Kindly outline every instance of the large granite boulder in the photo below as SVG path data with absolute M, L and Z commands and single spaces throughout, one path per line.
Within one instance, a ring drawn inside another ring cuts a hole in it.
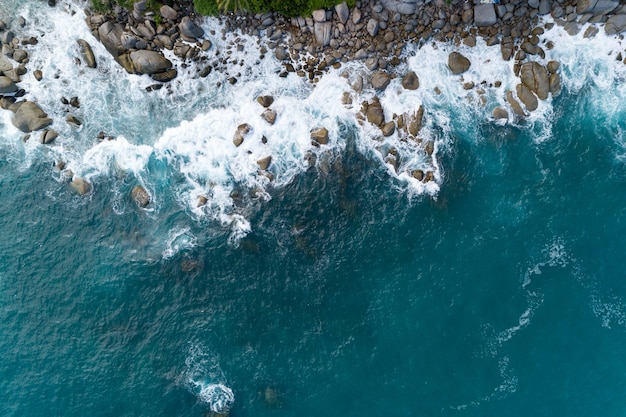
M 522 117 L 526 116 L 525 112 L 519 103 L 513 96 L 513 95 L 512 91 L 508 91 L 506 97 L 507 101 L 516 115 Z
M 626 30 L 626 15 L 614 15 L 608 18 L 606 22 L 605 28 L 605 32 L 610 35 L 617 34 L 622 32 Z
M 470 60 L 465 57 L 457 52 L 453 52 L 449 54 L 448 62 L 448 66 L 452 72 L 452 73 L 456 75 L 461 74 L 465 72 L 470 68 L 471 64 Z
M 337 14 L 338 19 L 341 23 L 345 25 L 350 15 L 350 11 L 345 1 L 335 6 L 335 11 Z
M 129 57 L 132 62 L 134 71 L 139 74 L 154 74 L 166 71 L 172 67 L 172 63 L 160 53 L 152 50 L 137 50 L 130 53 Z
M 415 14 L 418 0 L 380 0 L 383 7 L 390 11 L 395 12 L 402 14 L 407 15 Z M 425 3 L 422 0 L 420 3 L 421 4 Z
M 474 21 L 477 26 L 482 27 L 495 25 L 497 22 L 497 18 L 495 10 L 494 5 L 490 3 L 482 3 L 474 6 Z
M 315 22 L 314 27 L 314 34 L 317 44 L 321 46 L 328 46 L 332 37 L 332 22 Z
M 96 68 L 97 65 L 94 53 L 90 45 L 87 41 L 82 39 L 78 39 L 77 42 L 80 47 L 81 53 L 85 62 L 89 68 Z
M 27 133 L 42 129 L 52 124 L 52 119 L 35 103 L 30 101 L 26 101 L 20 104 L 11 120 L 12 124 L 23 132 Z
M 576 10 L 577 14 L 581 14 L 590 13 L 596 15 L 604 15 L 609 13 L 615 9 L 619 6 L 619 1 L 615 0 L 579 0 L 576 6 Z
M 2 75 L 1 77 L 0 75 L 0 95 L 10 94 L 14 94 L 18 91 L 18 87 L 17 86 L 11 79 L 7 77 Z
M 179 25 L 179 29 L 182 35 L 188 38 L 194 39 L 203 37 L 204 33 L 204 30 L 193 22 L 188 16 L 184 16 Z
M 540 64 L 536 62 L 527 62 L 522 65 L 520 71 L 520 77 L 523 84 L 527 86 L 530 90 L 536 94 L 538 98 L 543 100 L 547 99 L 550 91 L 550 85 L 548 71 Z
M 387 73 L 383 71 L 377 71 L 373 73 L 371 83 L 372 81 L 372 87 L 376 89 L 380 89 L 383 90 L 389 85 L 391 78 L 391 76 Z
M 534 111 L 538 106 L 538 102 L 537 98 L 529 88 L 525 85 L 520 83 L 516 87 L 516 91 L 517 95 L 524 105 L 528 111 Z
M 121 24 L 110 21 L 105 21 L 98 29 L 98 33 L 100 41 L 111 54 L 116 57 L 126 51 L 121 41 L 124 30 L 123 26 Z

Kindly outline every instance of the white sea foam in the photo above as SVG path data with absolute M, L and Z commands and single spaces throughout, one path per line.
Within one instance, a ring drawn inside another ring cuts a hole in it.
M 197 396 L 198 400 L 207 405 L 214 413 L 224 413 L 229 411 L 235 400 L 233 392 L 225 383 L 225 377 L 219 365 L 219 359 L 214 355 L 210 354 L 208 349 L 203 345 L 196 343 L 191 343 L 188 350 L 182 377 L 182 384 L 193 393 Z
M 410 195 L 426 193 L 436 195 L 446 173 L 439 156 L 450 151 L 455 140 L 481 141 L 481 125 L 494 122 L 490 112 L 497 106 L 508 108 L 505 91 L 514 89 L 520 79 L 513 74 L 513 61 L 503 62 L 499 46 L 489 47 L 479 38 L 475 48 L 428 42 L 420 47 L 408 45 L 404 54 L 408 62 L 397 68 L 397 76 L 383 93 L 367 87 L 358 94 L 349 87 L 350 80 L 366 70 L 361 62 L 349 63 L 324 75 L 315 88 L 294 73 L 280 79 L 281 64 L 269 53 L 261 60 L 258 39 L 236 33 L 221 34 L 223 27 L 216 19 L 206 18 L 202 24 L 214 47 L 201 54 L 207 63 L 215 64 L 220 57 L 228 57 L 228 73 L 215 70 L 205 78 L 197 77 L 194 65 L 186 66 L 173 53 L 165 51 L 179 71 L 179 76 L 163 89 L 147 93 L 144 88 L 154 82 L 147 76 L 128 75 L 88 31 L 80 4 L 64 0 L 54 8 L 41 8 L 29 3 L 18 10 L 28 23 L 23 35 L 38 34 L 39 44 L 28 48 L 30 55 L 29 70 L 21 84 L 30 100 L 36 100 L 55 120 L 53 127 L 60 135 L 52 146 L 41 146 L 36 139 L 22 145 L 20 132 L 11 125 L 9 111 L 0 115 L 0 145 L 12 148 L 11 155 L 25 166 L 40 156 L 63 161 L 76 174 L 97 183 L 104 178 L 124 178 L 128 174 L 150 191 L 157 218 L 164 196 L 172 194 L 182 210 L 195 219 L 212 218 L 231 230 L 231 239 L 237 241 L 252 229 L 247 217 L 257 202 L 271 198 L 271 188 L 281 188 L 308 168 L 307 153 L 341 153 L 348 139 L 340 132 L 346 127 L 355 132 L 357 149 L 386 168 L 392 187 Z M 540 63 L 553 59 L 560 61 L 563 90 L 575 93 L 590 84 L 606 117 L 617 120 L 626 113 L 626 86 L 616 81 L 626 79 L 625 66 L 614 60 L 624 41 L 599 33 L 595 39 L 583 39 L 581 34 L 570 38 L 558 25 L 541 36 L 541 45 L 552 39 L 556 45 Z M 420 140 L 434 142 L 433 156 L 428 156 L 418 142 L 403 139 L 397 132 L 384 139 L 378 128 L 365 122 L 360 126 L 356 117 L 362 101 L 379 94 L 387 119 L 425 107 Z M 554 99 L 549 98 L 519 126 L 533 130 L 538 142 L 551 137 Z M 456 49 L 472 60 L 472 67 L 461 76 L 453 76 L 447 68 L 448 54 Z M 74 63 L 81 56 L 76 39 L 85 38 L 92 46 L 98 62 L 97 70 Z M 271 126 L 260 117 L 264 109 L 255 101 L 258 95 L 272 95 L 278 118 Z M 311 145 L 309 130 L 323 126 L 329 130 L 330 144 L 319 147 Z M 399 77 L 411 69 L 420 77 L 420 88 L 414 91 L 402 89 Z M 231 142 L 238 125 L 246 122 L 253 129 L 238 148 Z M 433 171 L 435 182 L 423 183 L 411 177 L 412 170 Z M 391 148 L 401 155 L 397 169 L 384 162 Z M 80 97 L 80 110 L 60 103 L 60 97 Z M 271 155 L 269 175 L 260 172 L 256 161 Z M 85 122 L 79 129 L 63 121 L 69 112 Z M 342 103 L 342 94 L 350 90 L 354 104 L 347 108 Z M 100 130 L 117 139 L 98 143 L 95 139 Z M 128 198 L 116 201 L 116 211 L 124 213 Z M 45 78 L 37 83 L 32 74 L 33 69 L 42 69 Z M 200 195 L 208 200 L 206 205 L 197 207 Z M 477 86 L 466 91 L 462 84 L 472 82 Z M 239 80 L 233 86 L 226 81 L 231 75 Z M 516 123 L 509 108 L 509 120 L 496 123 Z M 243 46 L 243 51 L 233 47 L 235 40 Z

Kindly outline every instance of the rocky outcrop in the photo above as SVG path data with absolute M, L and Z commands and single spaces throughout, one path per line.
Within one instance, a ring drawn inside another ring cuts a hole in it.
M 138 50 L 130 52 L 129 56 L 130 60 L 135 73 L 142 74 L 147 74 L 149 75 L 163 72 L 172 68 L 172 63 L 160 53 L 152 50 Z
M 492 115 L 494 119 L 508 119 L 508 112 L 504 109 L 500 107 L 493 108 Z
M 453 52 L 449 54 L 448 61 L 448 66 L 452 73 L 456 75 L 461 74 L 465 72 L 470 68 L 471 64 L 470 60 L 465 57 L 457 52 Z
M 237 147 L 239 147 L 243 142 L 246 136 L 251 132 L 252 128 L 249 124 L 245 123 L 240 125 L 239 125 L 233 137 L 233 144 Z
M 52 119 L 35 103 L 30 101 L 26 101 L 19 104 L 12 119 L 11 120 L 12 124 L 23 132 L 27 133 L 42 129 L 52 124 Z
M 100 41 L 111 54 L 116 57 L 128 50 L 122 44 L 122 36 L 124 32 L 124 28 L 121 24 L 110 21 L 105 21 L 98 29 L 98 34 Z
M 516 115 L 520 117 L 525 117 L 526 115 L 525 111 L 523 109 L 519 103 L 513 96 L 513 95 L 512 91 L 508 91 L 506 97 L 507 101 Z
M 528 111 L 534 111 L 538 106 L 538 102 L 537 98 L 529 88 L 525 84 L 519 83 L 521 84 L 517 84 L 516 89 L 517 96 L 524 105 Z

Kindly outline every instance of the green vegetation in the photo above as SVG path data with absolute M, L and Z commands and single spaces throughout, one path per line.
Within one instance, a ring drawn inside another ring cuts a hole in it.
M 343 0 L 194 0 L 194 7 L 199 14 L 206 15 L 215 15 L 221 10 L 240 10 L 244 9 L 252 13 L 272 11 L 278 12 L 288 17 L 295 16 L 309 16 L 313 10 L 333 7 L 338 4 Z M 348 0 L 347 2 L 350 7 L 354 6 L 356 0 Z

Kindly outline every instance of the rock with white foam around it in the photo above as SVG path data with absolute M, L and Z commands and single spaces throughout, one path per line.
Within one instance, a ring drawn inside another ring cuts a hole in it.
M 149 204 L 151 199 L 149 194 L 145 188 L 140 185 L 134 187 L 131 193 L 131 198 L 139 207 L 144 208 Z

